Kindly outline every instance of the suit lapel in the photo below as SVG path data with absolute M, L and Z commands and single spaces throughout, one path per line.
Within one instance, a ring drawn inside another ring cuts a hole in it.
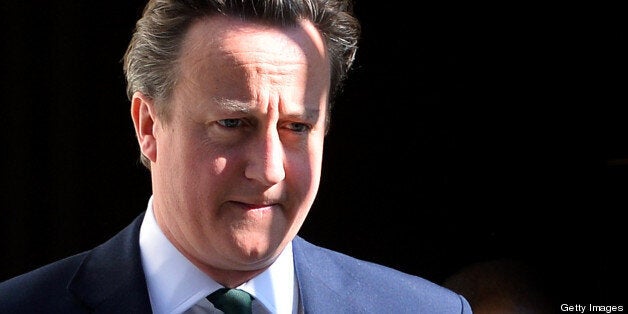
M 295 268 L 299 289 L 300 297 L 305 313 L 346 313 L 359 311 L 361 306 L 354 301 L 345 291 L 350 288 L 346 286 L 345 277 L 340 270 L 339 265 L 330 262 L 330 255 L 323 249 L 316 247 L 297 236 L 293 241 L 293 251 Z
M 140 214 L 135 221 L 107 242 L 93 249 L 84 259 L 68 286 L 69 290 L 87 306 L 91 308 L 96 313 L 152 313 L 144 274 L 141 262 L 139 243 L 139 231 L 144 214 Z M 297 236 L 293 241 L 293 249 L 295 268 L 302 307 L 306 313 L 327 313 L 355 311 L 361 307 L 346 292 L 346 279 L 338 265 L 330 261 L 330 254 L 324 249 L 319 248 L 309 243 Z
M 68 289 L 97 313 L 151 313 L 151 308 L 140 256 L 139 239 L 139 231 L 144 214 L 140 214 L 133 223 L 107 242 L 95 248 L 86 256 L 69 285 Z

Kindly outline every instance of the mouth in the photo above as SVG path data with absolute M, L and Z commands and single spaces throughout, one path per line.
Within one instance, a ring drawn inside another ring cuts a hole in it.
M 249 203 L 245 202 L 231 201 L 233 211 L 230 211 L 233 219 L 244 224 L 240 226 L 261 226 L 258 224 L 263 224 L 264 226 L 281 212 L 281 208 L 279 203 Z
M 273 210 L 271 209 L 276 208 L 280 205 L 278 203 L 274 203 L 266 202 L 260 204 L 256 203 L 248 203 L 233 201 L 232 203 L 238 207 L 239 207 L 246 211 L 256 211 Z

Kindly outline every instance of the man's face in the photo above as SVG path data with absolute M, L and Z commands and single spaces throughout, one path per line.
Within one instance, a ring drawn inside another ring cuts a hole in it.
M 270 265 L 300 228 L 315 198 L 320 179 L 330 72 L 322 38 L 310 23 L 304 22 L 293 28 L 279 29 L 222 17 L 214 17 L 195 22 L 187 33 L 180 58 L 178 79 L 166 117 L 154 117 L 154 126 L 146 128 L 152 136 L 139 144 L 151 161 L 155 216 L 164 233 L 177 248 L 198 266 L 210 272 L 227 270 L 248 271 L 261 269 Z M 155 111 L 150 101 L 133 99 L 147 107 L 146 112 Z

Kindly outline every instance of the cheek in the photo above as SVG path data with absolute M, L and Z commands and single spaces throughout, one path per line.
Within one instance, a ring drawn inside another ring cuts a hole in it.
M 286 178 L 291 186 L 296 186 L 302 195 L 302 197 L 310 197 L 312 199 L 318 188 L 322 164 L 322 146 L 311 146 L 306 150 L 297 154 L 292 155 L 288 155 L 286 166 Z
M 225 157 L 219 157 L 210 161 L 210 171 L 216 175 L 219 176 L 227 171 L 227 158 Z
M 194 194 L 207 193 L 206 186 L 220 186 L 216 184 L 225 173 L 227 166 L 226 158 L 222 157 L 216 157 L 214 152 L 208 150 L 207 146 L 196 140 L 191 136 L 179 136 L 168 143 L 164 143 L 164 153 L 161 161 L 166 165 L 169 176 L 169 185 L 177 185 L 172 187 L 186 194 Z
M 200 186 L 197 188 L 205 189 L 209 186 L 215 187 L 211 190 L 220 190 L 216 188 L 224 186 L 228 183 L 228 179 L 239 170 L 232 166 L 229 158 L 225 156 L 216 157 L 206 150 L 195 150 L 185 158 L 186 169 L 184 169 L 186 180 L 193 181 Z

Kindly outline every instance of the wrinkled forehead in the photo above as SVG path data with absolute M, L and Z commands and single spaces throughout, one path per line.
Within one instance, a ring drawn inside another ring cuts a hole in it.
M 291 60 L 303 60 L 311 66 L 323 66 L 328 62 L 323 38 L 314 25 L 305 19 L 292 26 L 281 27 L 254 21 L 244 21 L 234 17 L 212 16 L 195 21 L 191 26 L 183 42 L 181 59 L 192 64 L 211 58 L 217 58 L 230 59 L 237 62 L 242 55 L 253 54 L 260 58 L 259 62 L 264 62 L 264 58 L 271 60 L 279 58 L 287 62 Z

